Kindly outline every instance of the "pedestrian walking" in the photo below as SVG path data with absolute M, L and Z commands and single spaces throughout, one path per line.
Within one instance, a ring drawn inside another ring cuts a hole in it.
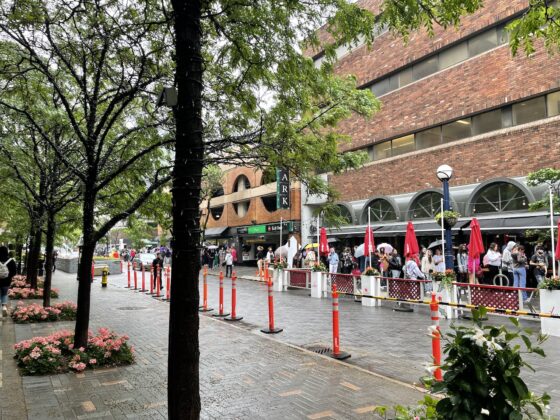
M 417 255 L 413 254 L 415 255 L 410 255 L 407 259 L 404 270 L 405 272 L 405 277 L 408 279 L 425 279 L 426 275 L 422 272 L 418 266 L 417 259 Z
M 499 274 L 499 270 L 502 264 L 502 256 L 499 250 L 497 243 L 493 242 L 490 246 L 483 260 L 483 266 L 489 270 L 486 272 L 485 281 L 486 284 L 492 284 L 495 276 Z
M 502 260 L 502 273 L 506 275 L 509 280 L 509 284 L 513 284 L 514 277 L 513 272 L 513 264 L 512 251 L 516 244 L 514 241 L 509 241 L 503 251 Z
M 402 265 L 403 266 L 402 260 L 396 248 L 394 248 L 389 259 L 389 267 L 391 274 L 392 278 L 400 278 L 401 276 Z
M 256 259 L 257 257 L 257 264 L 259 272 L 262 272 L 263 267 L 264 253 L 264 247 L 259 245 L 257 248 Z
M 544 279 L 547 272 L 548 260 L 546 255 L 542 246 L 536 248 L 536 253 L 532 256 L 529 264 L 533 269 L 533 273 L 536 281 L 539 286 Z
M 351 252 L 349 247 L 346 247 L 342 255 L 342 273 L 346 274 L 350 274 L 352 270 L 353 264 L 353 260 Z
M 316 257 L 315 253 L 313 249 L 311 249 L 306 252 L 305 261 L 305 266 L 310 268 L 314 266 L 316 262 Z
M 155 290 L 157 287 L 157 281 L 158 273 L 159 273 L 160 277 L 162 272 L 163 274 L 163 263 L 164 263 L 162 254 L 158 252 L 155 259 L 154 259 L 152 263 L 153 275 L 153 286 Z M 161 276 L 160 278 L 160 289 L 163 289 L 163 283 Z
M 328 256 L 327 259 L 329 267 L 329 273 L 337 273 L 338 270 L 339 258 L 338 254 L 336 253 L 334 248 L 330 248 L 330 251 Z
M 17 267 L 15 261 L 9 257 L 9 252 L 7 246 L 0 246 L 0 299 L 2 307 L 2 315 L 3 317 L 7 316 L 8 312 L 8 291 L 11 284 L 12 278 L 16 275 Z
M 273 248 L 269 246 L 266 255 L 266 262 L 269 264 L 273 262 L 274 260 L 274 253 L 272 249 Z
M 468 282 L 468 252 L 467 248 L 465 244 L 461 244 L 458 250 L 456 260 L 457 258 L 457 265 L 458 277 L 460 282 Z
M 514 287 L 526 288 L 526 272 L 527 258 L 525 254 L 525 248 L 521 245 L 517 245 L 519 246 L 514 247 L 512 251 L 513 266 L 514 282 Z M 523 301 L 527 300 L 527 291 L 522 291 Z
M 432 273 L 435 272 L 435 263 L 432 255 L 432 251 L 428 249 L 425 253 L 421 261 L 421 270 L 424 275 L 424 278 L 429 279 L 433 278 L 432 277 Z
M 234 263 L 233 255 L 230 249 L 226 250 L 225 261 L 226 272 L 225 276 L 227 277 L 231 277 Z
M 389 275 L 388 271 L 389 269 L 389 259 L 384 247 L 381 247 L 378 252 L 379 266 L 379 270 L 382 274 L 382 277 L 388 277 Z

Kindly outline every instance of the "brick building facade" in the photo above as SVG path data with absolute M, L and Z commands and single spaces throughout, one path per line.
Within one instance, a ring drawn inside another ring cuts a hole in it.
M 276 209 L 276 182 L 274 173 L 266 174 L 259 170 L 243 167 L 234 168 L 224 169 L 223 186 L 210 201 L 210 213 L 206 227 L 206 239 L 212 243 L 233 245 L 238 248 L 238 254 L 243 261 L 254 261 L 258 245 L 265 247 L 271 246 L 275 249 L 281 242 L 280 222 L 282 219 L 282 242 L 285 243 L 289 231 L 293 232 L 300 243 L 301 199 L 299 183 L 292 183 L 290 190 L 290 209 Z M 206 203 L 202 203 L 202 220 L 206 220 L 207 208 Z
M 476 13 L 463 19 L 459 28 L 446 30 L 436 27 L 432 38 L 424 32 L 413 33 L 406 44 L 392 33 L 381 29 L 371 48 L 359 46 L 349 50 L 343 48 L 334 69 L 337 74 L 354 74 L 361 89 L 372 89 L 382 103 L 382 110 L 369 119 L 356 116 L 342 122 L 341 131 L 352 136 L 352 142 L 342 145 L 342 150 L 361 150 L 369 152 L 370 161 L 360 169 L 327 177 L 341 194 L 341 206 L 348 215 L 348 226 L 330 231 L 331 235 L 349 238 L 361 231 L 365 212 L 378 210 L 372 222 L 379 236 L 404 234 L 401 224 L 411 219 L 427 227 L 439 210 L 437 196 L 441 194 L 441 184 L 436 175 L 436 168 L 443 163 L 454 169 L 451 185 L 452 202 L 467 222 L 473 216 L 490 220 L 483 227 L 487 233 L 510 233 L 522 236 L 525 228 L 542 226 L 544 213 L 527 214 L 529 202 L 542 198 L 546 190 L 526 186 L 525 175 L 542 167 L 557 167 L 560 160 L 560 54 L 551 55 L 537 42 L 537 52 L 528 57 L 521 51 L 513 58 L 504 26 L 527 8 L 528 1 L 494 0 Z M 491 220 L 515 219 L 510 230 L 493 228 Z M 379 9 L 382 0 L 368 0 L 357 3 L 373 12 Z M 303 202 L 303 223 L 317 203 Z M 307 52 L 319 66 L 323 60 L 322 51 Z M 438 235 L 433 226 L 425 230 L 426 235 Z M 321 29 L 319 39 L 328 40 L 328 35 Z M 304 236 L 314 235 L 313 230 L 303 232 Z M 428 211 L 421 210 L 429 202 Z

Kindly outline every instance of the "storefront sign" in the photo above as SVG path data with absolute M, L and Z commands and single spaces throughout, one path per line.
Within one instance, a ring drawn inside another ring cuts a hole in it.
M 267 232 L 280 232 L 280 223 L 275 223 L 277 224 L 271 224 L 266 226 L 267 230 Z M 283 222 L 282 225 L 282 231 L 285 233 L 289 232 L 293 230 L 293 223 L 291 222 Z
M 279 233 L 280 231 L 280 223 L 275 223 L 271 224 L 267 224 L 257 225 L 237 228 L 237 234 L 248 234 L 252 235 L 254 234 Z M 286 221 L 282 223 L 282 230 L 286 233 L 293 231 L 294 223 Z
M 266 233 L 266 225 L 256 225 L 254 226 L 249 226 L 248 229 L 248 234 L 261 234 Z
M 277 186 L 277 208 L 282 209 L 286 209 L 290 208 L 290 187 L 289 174 L 287 170 L 280 168 L 276 168 Z

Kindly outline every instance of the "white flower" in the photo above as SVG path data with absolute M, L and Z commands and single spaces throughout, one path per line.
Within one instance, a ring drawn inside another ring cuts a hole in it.
M 490 414 L 489 410 L 485 409 L 481 409 L 481 414 L 485 415 L 489 415 Z
M 432 365 L 428 363 L 425 363 L 424 365 L 424 369 L 431 375 L 433 375 L 435 371 L 440 367 L 436 365 Z
M 495 342 L 493 338 L 491 341 L 487 341 L 487 346 L 492 349 L 496 351 L 503 350 L 502 346 Z
M 481 329 L 477 328 L 475 328 L 475 334 L 469 338 L 473 341 L 474 341 L 477 346 L 482 347 L 483 347 L 485 342 L 487 342 L 487 340 L 484 335 L 484 333 Z

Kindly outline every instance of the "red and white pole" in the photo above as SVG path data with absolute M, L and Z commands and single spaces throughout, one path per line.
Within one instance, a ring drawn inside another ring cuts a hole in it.
M 138 290 L 137 272 L 136 268 L 137 266 L 135 261 L 133 264 L 134 282 L 134 289 L 132 290 Z
M 150 276 L 149 280 L 150 284 L 150 293 L 148 294 L 153 295 L 154 293 L 154 271 L 153 266 L 150 266 Z
M 332 284 L 332 311 L 333 333 L 333 350 L 330 356 L 336 359 L 341 360 L 348 358 L 351 356 L 349 353 L 340 351 L 339 325 L 339 306 L 338 293 L 336 284 Z
M 213 311 L 213 309 L 208 307 L 208 286 L 207 281 L 208 267 L 209 266 L 205 265 L 203 271 L 203 305 L 199 307 L 199 311 L 202 312 L 206 312 Z
M 439 304 L 436 298 L 436 293 L 432 291 L 432 299 L 430 305 L 432 325 L 432 343 L 433 363 L 436 368 L 434 372 L 434 379 L 437 381 L 442 381 L 441 360 L 441 333 L 439 323 Z
M 129 261 L 127 264 L 127 284 L 126 288 L 131 288 L 131 273 L 130 268 L 131 270 L 131 265 Z
M 166 296 L 164 300 L 169 301 L 170 299 L 170 285 L 171 279 L 170 268 L 169 265 L 166 269 Z
M 272 280 L 267 276 L 265 271 L 265 280 L 267 284 L 268 292 L 268 299 L 269 321 L 269 327 L 261 330 L 261 332 L 268 334 L 276 334 L 284 330 L 280 328 L 275 328 L 274 321 L 274 308 Z
M 236 272 L 232 272 L 232 282 L 231 303 L 231 315 L 228 317 L 224 318 L 225 320 L 230 321 L 238 321 L 244 318 L 242 317 L 237 317 L 236 314 L 236 281 L 237 279 Z
M 142 287 L 140 291 L 142 292 L 146 292 L 147 291 L 145 285 L 145 267 L 143 262 L 141 262 L 141 266 L 142 276 L 141 274 Z
M 224 299 L 223 288 L 224 276 L 222 271 L 220 271 L 219 280 L 219 312 L 218 314 L 214 314 L 211 316 L 218 317 L 225 317 L 229 315 L 229 313 L 224 313 Z

